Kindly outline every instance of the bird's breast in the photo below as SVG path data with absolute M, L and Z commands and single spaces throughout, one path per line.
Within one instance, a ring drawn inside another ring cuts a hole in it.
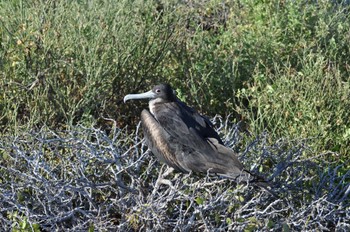
M 169 141 L 170 137 L 168 133 L 162 128 L 158 122 L 147 110 L 143 110 L 141 114 L 141 118 L 145 136 L 147 141 L 147 144 L 151 150 L 157 157 L 160 160 L 175 168 L 175 169 L 179 169 L 179 165 L 174 155 L 173 147 L 169 146 Z

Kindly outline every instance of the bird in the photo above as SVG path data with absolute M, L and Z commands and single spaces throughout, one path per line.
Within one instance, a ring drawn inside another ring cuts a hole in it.
M 141 113 L 141 121 L 146 144 L 153 154 L 162 162 L 176 170 L 181 172 L 188 173 L 192 172 L 197 173 L 211 173 L 231 179 L 238 183 L 245 182 L 264 182 L 263 178 L 253 174 L 248 170 L 244 166 L 239 160 L 235 152 L 231 149 L 225 146 L 210 120 L 207 117 L 200 114 L 195 110 L 184 103 L 176 95 L 170 84 L 160 84 L 155 86 L 148 92 L 136 94 L 129 94 L 124 97 L 124 103 L 133 99 L 149 99 L 149 110 L 143 109 Z

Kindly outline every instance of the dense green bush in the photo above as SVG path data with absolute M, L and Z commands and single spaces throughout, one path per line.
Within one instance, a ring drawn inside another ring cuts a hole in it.
M 6 126 L 46 124 L 56 126 L 69 125 L 78 121 L 95 120 L 110 113 L 112 117 L 120 116 L 119 101 L 127 90 L 133 89 L 137 90 L 146 80 L 153 79 L 158 76 L 156 67 L 163 62 L 172 32 L 170 23 L 160 22 L 160 14 L 156 10 L 155 6 L 150 3 L 122 1 L 107 1 L 83 3 L 72 1 L 33 2 L 18 2 L 2 2 L 1 12 L 2 33 L 2 81 L 1 86 L 4 91 L 2 99 L 2 126 Z
M 311 2 L 293 1 L 221 1 L 217 0 L 199 1 L 113 1 L 109 0 L 81 2 L 75 1 L 1 1 L 0 6 L 0 90 L 0 126 L 2 131 L 16 131 L 19 127 L 32 128 L 45 124 L 53 128 L 61 128 L 80 123 L 95 123 L 106 128 L 111 127 L 109 118 L 116 119 L 120 127 L 138 121 L 139 110 L 133 110 L 135 106 L 122 104 L 122 98 L 126 93 L 145 91 L 157 82 L 170 82 L 177 90 L 179 97 L 202 112 L 212 116 L 216 114 L 236 116 L 237 120 L 244 119 L 249 123 L 251 130 L 258 133 L 265 129 L 269 130 L 276 139 L 281 136 L 294 137 L 316 137 L 313 143 L 318 150 L 330 149 L 348 155 L 349 137 L 349 66 L 350 22 L 348 14 L 349 5 L 324 1 Z
M 278 41 L 274 47 L 270 46 L 266 51 L 266 58 L 260 59 L 252 75 L 252 80 L 239 90 L 237 95 L 243 99 L 249 99 L 248 107 L 235 108 L 250 120 L 254 131 L 260 131 L 266 129 L 279 136 L 303 137 L 314 137 L 312 144 L 317 144 L 318 149 L 328 149 L 346 154 L 350 144 L 349 109 L 350 105 L 349 68 L 348 60 L 350 48 L 350 23 L 346 8 L 340 5 L 336 5 L 326 2 L 320 4 L 300 5 L 291 2 L 282 9 L 281 15 L 277 15 L 276 20 L 272 20 L 261 30 L 265 30 L 266 38 L 271 40 L 271 44 Z M 272 26 L 280 29 L 273 35 L 267 34 L 271 31 L 267 28 Z
M 272 74 L 269 78 L 262 74 L 254 76 L 254 81 L 248 89 L 239 89 L 239 94 L 245 97 L 250 97 L 249 104 L 249 111 L 242 109 L 242 113 L 255 123 L 251 123 L 253 131 L 260 131 L 267 127 L 274 134 L 299 138 L 304 137 L 312 138 L 310 143 L 316 145 L 320 148 L 346 153 L 349 146 L 350 136 L 350 123 L 349 119 L 350 115 L 349 110 L 350 104 L 349 93 L 349 82 L 344 82 L 336 68 L 328 65 L 326 59 L 310 55 L 310 59 L 316 59 L 306 64 L 298 71 L 294 71 L 287 67 L 280 70 L 275 77 Z

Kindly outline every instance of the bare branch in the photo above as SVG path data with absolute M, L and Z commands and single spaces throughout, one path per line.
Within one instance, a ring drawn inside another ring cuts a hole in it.
M 350 171 L 339 165 L 324 163 L 323 158 L 326 154 L 313 155 L 303 140 L 288 141 L 281 139 L 272 145 L 268 145 L 268 133 L 263 133 L 248 144 L 243 144 L 242 136 L 237 125 L 229 125 L 229 121 L 216 116 L 214 122 L 227 145 L 234 149 L 244 145 L 245 149 L 240 154 L 241 161 L 254 172 L 267 178 L 271 182 L 272 190 L 281 198 L 277 199 L 261 189 L 249 184 L 237 184 L 229 180 L 210 175 L 184 174 L 167 171 L 163 173 L 160 169 L 161 165 L 147 149 L 140 134 L 140 124 L 133 135 L 128 135 L 125 130 L 114 127 L 110 134 L 95 128 L 77 127 L 73 130 L 61 131 L 54 131 L 44 128 L 36 132 L 27 132 L 17 136 L 3 136 L 0 141 L 0 227 L 7 231 L 25 226 L 33 231 L 38 225 L 41 230 L 87 231 L 90 227 L 97 231 L 160 230 L 187 231 L 238 230 L 250 229 L 263 230 L 281 230 L 287 226 L 292 230 L 310 230 L 346 231 L 350 229 L 349 217 Z

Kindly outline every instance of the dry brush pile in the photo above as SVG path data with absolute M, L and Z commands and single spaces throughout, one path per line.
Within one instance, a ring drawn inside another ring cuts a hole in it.
M 290 141 L 280 140 L 270 146 L 267 142 L 268 134 L 263 134 L 241 149 L 239 157 L 248 168 L 271 181 L 273 190 L 280 198 L 276 198 L 267 192 L 249 184 L 236 184 L 229 180 L 209 175 L 169 173 L 165 165 L 161 165 L 142 143 L 139 126 L 132 135 L 125 129 L 115 129 L 107 133 L 99 129 L 80 126 L 70 130 L 56 132 L 45 128 L 39 131 L 23 133 L 17 136 L 3 136 L 0 141 L 0 227 L 7 231 L 14 229 L 25 231 L 53 231 L 57 230 L 72 231 L 149 231 L 192 231 L 261 230 L 346 231 L 350 230 L 350 203 L 349 199 L 350 187 L 350 170 L 344 170 L 343 166 L 323 162 L 324 153 L 306 159 L 305 153 L 311 152 L 306 145 L 307 141 Z M 236 125 L 228 126 L 227 121 L 216 119 L 219 130 L 227 145 L 235 149 L 242 145 L 242 136 Z

